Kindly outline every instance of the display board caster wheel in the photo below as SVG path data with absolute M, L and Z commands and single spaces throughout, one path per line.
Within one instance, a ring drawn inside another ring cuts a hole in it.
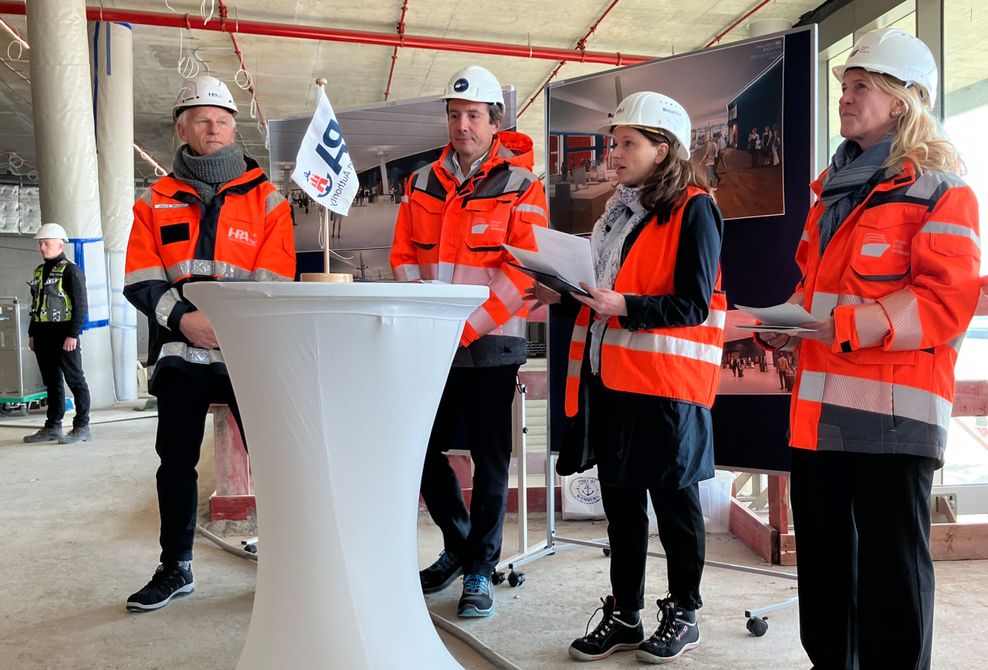
M 603 554 L 605 557 L 609 557 L 611 555 L 611 551 L 610 547 L 604 547 L 602 550 Z
M 766 618 L 750 617 L 746 623 L 746 628 L 753 636 L 758 637 L 764 636 L 768 629 L 768 623 Z
M 511 587 L 515 587 L 519 586 L 524 583 L 526 578 L 524 573 L 522 572 L 515 571 L 511 565 L 509 565 L 510 571 L 508 575 L 508 582 Z
M 503 583 L 506 579 L 504 571 L 494 571 L 491 576 L 491 580 L 493 585 L 499 585 Z
M 257 554 L 257 546 L 254 544 L 249 544 L 244 546 L 244 551 L 245 551 L 252 554 Z

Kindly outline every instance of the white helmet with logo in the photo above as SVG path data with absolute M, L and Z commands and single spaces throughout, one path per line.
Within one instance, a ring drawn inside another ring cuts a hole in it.
M 238 112 L 238 107 L 225 83 L 210 75 L 199 75 L 192 79 L 186 80 L 177 95 L 173 110 L 173 118 L 177 119 L 178 115 L 186 108 L 201 106 L 214 106 L 229 110 L 235 117 Z
M 68 237 L 65 229 L 59 223 L 44 223 L 39 229 L 34 238 L 39 240 L 44 239 L 60 239 L 68 241 Z
M 928 47 L 919 39 L 900 29 L 890 28 L 883 28 L 870 31 L 861 37 L 854 45 L 850 55 L 844 65 L 835 67 L 831 70 L 838 80 L 842 80 L 846 70 L 852 68 L 861 68 L 867 71 L 889 75 L 909 85 L 918 85 L 928 94 L 931 106 L 936 100 L 938 82 L 938 75 L 936 63 Z
M 505 105 L 501 85 L 493 74 L 488 70 L 479 66 L 468 66 L 455 73 L 451 78 L 442 96 L 443 100 L 458 99 L 479 102 L 499 104 L 503 111 Z
M 690 157 L 691 122 L 685 108 L 673 99 L 657 92 L 643 91 L 629 95 L 621 102 L 608 122 L 598 128 L 601 133 L 610 134 L 613 126 L 628 126 L 653 130 L 662 130 L 672 135 L 679 142 L 677 157 L 687 161 Z

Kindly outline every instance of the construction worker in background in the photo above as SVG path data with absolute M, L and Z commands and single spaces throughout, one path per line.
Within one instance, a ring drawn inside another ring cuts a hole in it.
M 174 157 L 173 172 L 147 189 L 134 206 L 134 223 L 128 244 L 124 295 L 149 318 L 149 364 L 154 366 L 148 389 L 157 397 L 159 416 L 155 448 L 160 458 L 157 481 L 160 522 L 161 564 L 147 585 L 127 599 L 127 610 L 140 612 L 163 608 L 172 598 L 193 592 L 195 587 L 190 565 L 197 510 L 197 466 L 207 413 L 210 403 L 228 404 L 239 425 L 239 411 L 217 340 L 208 318 L 183 297 L 183 286 L 188 282 L 220 280 L 292 281 L 296 269 L 290 206 L 254 160 L 234 145 L 237 107 L 226 85 L 212 76 L 201 75 L 183 84 L 172 111 L 176 130 L 183 143 Z
M 868 32 L 857 41 L 845 64 L 832 69 L 843 90 L 839 103 L 841 143 L 826 171 L 810 186 L 816 195 L 795 255 L 802 277 L 789 301 L 804 306 L 818 321 L 802 324 L 798 338 L 779 333 L 757 337 L 767 348 L 800 352 L 791 405 L 791 499 L 799 560 L 800 639 L 814 668 L 894 668 L 921 670 L 931 668 L 935 583 L 929 540 L 931 529 L 930 498 L 934 471 L 943 466 L 955 384 L 954 370 L 960 344 L 979 300 L 980 243 L 977 198 L 957 174 L 963 163 L 931 110 L 938 90 L 938 71 L 932 52 L 919 39 L 899 29 L 885 28 Z
M 87 312 L 87 292 L 84 272 L 75 264 L 68 260 L 64 253 L 65 243 L 68 239 L 65 229 L 57 223 L 45 223 L 35 236 L 44 262 L 36 268 L 29 284 L 32 297 L 28 346 L 35 353 L 47 392 L 47 413 L 45 426 L 35 433 L 24 438 L 24 442 L 31 443 L 56 441 L 65 444 L 92 440 L 89 424 L 90 394 L 83 370 L 80 339 Z M 75 399 L 75 412 L 72 431 L 63 435 L 62 422 L 65 412 L 65 398 L 63 376 Z
M 505 109 L 501 85 L 489 70 L 471 65 L 453 75 L 444 93 L 450 142 L 437 161 L 410 176 L 399 210 L 390 260 L 395 279 L 402 281 L 436 281 L 490 286 L 490 297 L 469 316 L 439 406 L 425 460 L 421 491 L 431 516 L 443 532 L 444 550 L 437 561 L 419 574 L 424 594 L 446 589 L 461 573 L 465 575 L 457 614 L 462 617 L 490 617 L 494 609 L 491 576 L 500 556 L 507 492 L 512 429 L 511 412 L 518 368 L 526 359 L 526 307 L 521 295 L 532 281 L 506 263 L 511 259 L 501 244 L 535 249 L 533 226 L 546 226 L 546 202 L 542 184 L 533 174 L 532 139 L 519 133 L 499 131 Z M 458 480 L 444 452 L 452 448 L 469 449 L 475 466 L 470 511 L 465 506 Z

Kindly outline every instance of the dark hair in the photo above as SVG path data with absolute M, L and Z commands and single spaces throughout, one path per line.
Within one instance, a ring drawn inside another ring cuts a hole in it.
M 682 203 L 686 196 L 686 188 L 691 185 L 698 187 L 710 193 L 710 187 L 705 178 L 690 161 L 677 156 L 679 143 L 661 132 L 642 128 L 635 128 L 650 142 L 654 145 L 663 143 L 668 145 L 669 151 L 665 158 L 643 182 L 639 200 L 643 207 L 655 213 L 660 224 L 668 220 L 674 208 Z

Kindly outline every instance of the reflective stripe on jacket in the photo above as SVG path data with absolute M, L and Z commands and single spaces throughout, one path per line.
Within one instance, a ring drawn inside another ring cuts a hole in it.
M 223 185 L 207 206 L 192 186 L 170 175 L 161 179 L 147 189 L 134 206 L 134 222 L 128 244 L 124 293 L 128 300 L 149 317 L 150 331 L 149 363 L 176 364 L 191 370 L 223 362 L 219 352 L 193 347 L 180 332 L 179 323 L 184 314 L 195 309 L 183 296 L 182 287 L 189 281 L 220 280 L 291 281 L 295 272 L 294 239 L 289 205 L 253 160 L 247 158 L 248 168 L 242 176 Z M 225 372 L 225 367 L 213 368 Z
M 547 226 L 546 201 L 542 184 L 532 172 L 532 142 L 527 136 L 513 132 L 496 133 L 487 160 L 461 185 L 453 175 L 453 148 L 449 144 L 436 162 L 417 171 L 409 178 L 398 214 L 390 260 L 395 279 L 401 281 L 439 281 L 448 283 L 481 285 L 490 287 L 490 297 L 469 316 L 461 340 L 461 346 L 470 348 L 471 364 L 485 366 L 524 362 L 527 307 L 521 296 L 533 280 L 507 264 L 513 258 L 500 245 L 506 244 L 532 250 L 536 248 L 532 226 Z M 459 365 L 466 358 L 460 350 L 453 365 Z M 472 343 L 485 336 L 492 338 L 471 348 Z
M 73 308 L 71 297 L 64 289 L 63 281 L 69 261 L 64 258 L 52 267 L 47 279 L 43 276 L 45 264 L 41 264 L 35 269 L 32 281 L 28 283 L 31 287 L 32 301 L 30 311 L 30 319 L 42 323 L 57 323 L 68 322 L 72 320 Z
M 651 328 L 633 331 L 621 327 L 618 317 L 610 317 L 602 342 L 600 368 L 601 380 L 608 389 L 673 399 L 712 407 L 720 376 L 726 317 L 726 296 L 722 290 L 719 268 L 704 323 L 692 326 Z M 647 221 L 619 270 L 613 289 L 617 292 L 636 295 L 674 294 L 674 274 L 683 216 L 688 200 L 705 193 L 701 188 L 689 187 L 686 200 L 672 212 L 669 222 L 658 225 L 654 216 Z M 591 312 L 585 305 L 577 315 L 570 346 L 566 386 L 565 409 L 567 416 L 575 416 L 579 408 L 578 392 Z
M 836 337 L 833 346 L 807 339 L 801 341 L 791 408 L 791 445 L 799 448 L 870 453 L 902 453 L 942 459 L 954 393 L 954 368 L 959 347 L 978 300 L 980 255 L 978 207 L 973 191 L 955 175 L 934 170 L 918 176 L 909 162 L 901 172 L 878 185 L 838 228 L 821 258 L 818 222 L 824 210 L 819 200 L 812 206 L 796 256 L 804 278 L 797 293 L 807 310 L 820 320 L 833 316 Z M 822 176 L 810 186 L 819 197 L 822 186 Z

